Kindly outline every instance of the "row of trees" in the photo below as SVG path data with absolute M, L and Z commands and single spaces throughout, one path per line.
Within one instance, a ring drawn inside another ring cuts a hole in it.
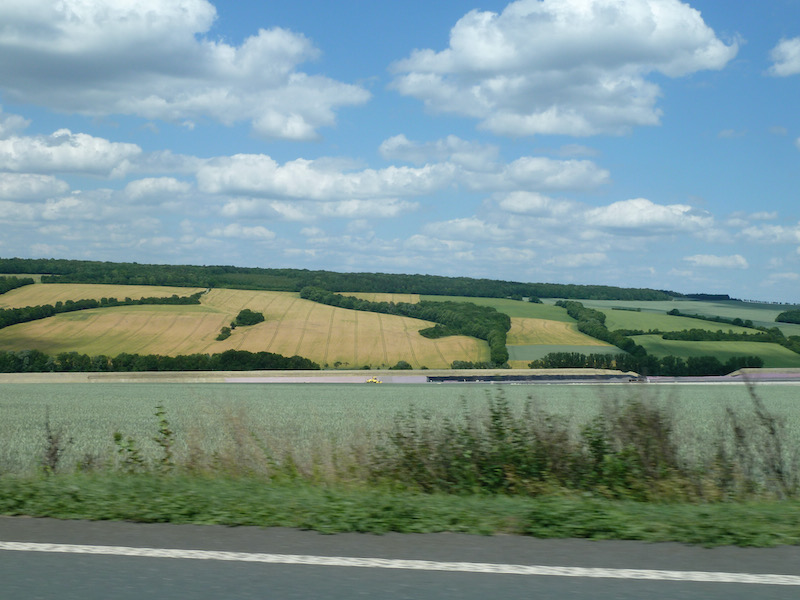
M 300 291 L 301 297 L 312 301 L 348 309 L 382 313 L 403 316 L 435 322 L 435 327 L 422 329 L 419 333 L 428 338 L 437 338 L 453 335 L 465 335 L 488 341 L 490 348 L 490 361 L 496 365 L 505 365 L 508 360 L 508 352 L 506 346 L 506 337 L 511 325 L 510 317 L 491 307 L 481 306 L 468 302 L 443 302 L 423 301 L 416 303 L 373 302 L 351 296 L 346 296 L 315 287 L 307 287 Z
M 16 308 L 0 309 L 0 328 L 6 327 L 17 324 L 47 318 L 62 313 L 99 308 L 135 305 L 181 305 L 200 304 L 200 297 L 203 291 L 189 296 L 149 297 L 134 299 L 127 297 L 123 300 L 113 298 L 91 299 L 59 301 L 54 305 L 41 305 Z
M 775 320 L 777 322 L 782 322 L 789 323 L 800 324 L 800 310 L 793 309 L 793 310 L 784 311 L 777 316 Z
M 171 371 L 234 371 L 257 370 L 320 370 L 319 364 L 300 356 L 287 357 L 276 353 L 230 350 L 212 355 L 200 354 L 171 356 L 122 353 L 112 358 L 104 355 L 92 356 L 75 352 L 63 353 L 51 356 L 37 350 L 15 351 L 0 351 L 0 372 L 7 373 L 50 372 L 140 372 Z
M 703 356 L 686 358 L 667 356 L 660 358 L 649 356 L 634 356 L 627 354 L 588 354 L 560 352 L 549 354 L 528 364 L 530 368 L 580 368 L 615 369 L 650 375 L 675 376 L 699 376 L 724 375 L 743 368 L 762 368 L 764 363 L 759 356 L 743 356 L 731 357 L 724 363 L 714 356 Z
M 673 316 L 680 316 L 718 323 L 722 323 L 747 328 L 756 328 L 751 320 L 748 319 L 744 320 L 740 318 L 728 318 L 716 315 L 704 315 L 692 313 L 686 313 L 682 312 L 676 308 L 669 311 L 667 314 Z
M 645 375 L 721 375 L 741 368 L 750 367 L 757 368 L 763 366 L 763 359 L 753 356 L 733 357 L 724 363 L 712 356 L 691 357 L 685 361 L 679 357 L 668 356 L 660 359 L 648 354 L 645 348 L 637 344 L 628 335 L 632 332 L 621 330 L 609 331 L 605 324 L 606 317 L 604 313 L 585 307 L 582 303 L 573 301 L 560 301 L 555 304 L 565 308 L 570 316 L 578 321 L 577 327 L 581 332 L 614 345 L 623 350 L 626 354 L 613 355 L 615 368 L 627 371 L 633 371 Z M 610 360 L 599 357 L 591 360 L 600 362 Z M 782 334 L 777 328 L 773 328 L 781 338 Z M 578 363 L 583 359 L 575 358 Z M 569 355 L 573 353 L 558 353 Z M 531 365 L 540 363 L 534 361 Z
M 0 294 L 3 294 L 14 289 L 28 285 L 33 284 L 34 280 L 30 278 L 4 277 L 0 277 Z
M 282 291 L 298 291 L 305 287 L 316 287 L 344 292 L 409 293 L 477 297 L 525 297 L 537 302 L 540 297 L 618 300 L 667 300 L 681 294 L 658 290 L 609 286 L 515 282 L 499 280 L 414 274 L 360 273 L 341 273 L 317 270 L 248 268 L 228 266 L 162 265 L 45 259 L 0 258 L 0 273 L 47 273 L 41 280 L 48 283 L 89 283 L 231 288 Z

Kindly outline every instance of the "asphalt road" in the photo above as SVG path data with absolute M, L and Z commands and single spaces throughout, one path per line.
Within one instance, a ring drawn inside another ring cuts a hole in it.
M 682 599 L 797 599 L 800 595 L 800 547 L 782 547 L 773 549 L 701 548 L 675 544 L 573 540 L 541 540 L 511 536 L 484 537 L 453 534 L 413 535 L 383 535 L 343 534 L 332 536 L 286 529 L 67 521 L 0 517 L 0 597 L 4 600 L 182 599 L 349 598 L 448 598 L 471 599 L 501 598 Z

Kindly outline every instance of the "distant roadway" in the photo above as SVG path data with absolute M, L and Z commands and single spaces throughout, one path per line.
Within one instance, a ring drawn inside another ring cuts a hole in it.
M 611 541 L 543 540 L 512 536 L 485 537 L 456 534 L 377 535 L 357 534 L 323 535 L 291 529 L 68 521 L 0 516 L 0 597 L 4 600 L 57 599 L 61 600 L 220 599 L 331 599 L 376 598 L 391 600 L 403 598 L 514 599 L 665 599 L 709 600 L 800 599 L 800 546 L 770 549 L 702 548 L 682 545 Z

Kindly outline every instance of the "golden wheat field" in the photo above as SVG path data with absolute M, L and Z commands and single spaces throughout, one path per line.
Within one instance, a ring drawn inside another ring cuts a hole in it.
M 53 305 L 60 301 L 92 299 L 99 300 L 104 297 L 122 300 L 127 297 L 134 299 L 139 299 L 145 297 L 168 297 L 173 295 L 187 296 L 203 290 L 198 288 L 134 285 L 76 284 L 39 284 L 14 289 L 0 296 L 0 308 L 16 308 L 49 304 Z
M 508 345 L 553 345 L 606 346 L 610 345 L 586 335 L 578 331 L 575 323 L 570 323 L 534 318 L 511 317 L 511 328 L 506 339 Z
M 304 356 L 322 365 L 346 367 L 389 367 L 404 359 L 414 367 L 447 368 L 454 360 L 487 361 L 489 354 L 487 344 L 474 338 L 455 336 L 434 340 L 424 338 L 417 332 L 433 323 L 410 318 L 336 308 L 300 299 L 296 293 L 215 289 L 202 296 L 200 305 L 115 307 L 64 313 L 47 319 L 16 325 L 0 330 L 0 348 L 8 350 L 37 349 L 50 354 L 71 351 L 92 355 L 128 353 L 173 355 L 199 353 L 216 353 L 231 349 Z M 66 299 L 113 297 L 137 297 L 158 295 L 155 289 L 172 296 L 173 288 L 161 288 L 129 286 L 101 286 L 53 284 L 58 290 L 36 290 L 40 285 L 30 286 L 29 298 L 37 300 L 32 304 L 55 303 L 57 295 Z M 263 313 L 267 321 L 253 326 L 235 328 L 228 340 L 215 341 L 217 334 L 244 308 Z M 195 291 L 176 287 L 183 295 Z

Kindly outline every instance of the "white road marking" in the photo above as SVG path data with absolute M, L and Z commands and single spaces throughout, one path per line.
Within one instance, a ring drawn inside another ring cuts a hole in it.
M 37 552 L 137 557 L 206 560 L 340 567 L 351 567 L 475 573 L 541 576 L 699 582 L 800 586 L 800 576 L 776 574 L 630 569 L 598 568 L 460 562 L 446 562 L 394 559 L 233 552 L 180 549 L 168 549 L 19 542 L 0 542 L 0 551 Z

